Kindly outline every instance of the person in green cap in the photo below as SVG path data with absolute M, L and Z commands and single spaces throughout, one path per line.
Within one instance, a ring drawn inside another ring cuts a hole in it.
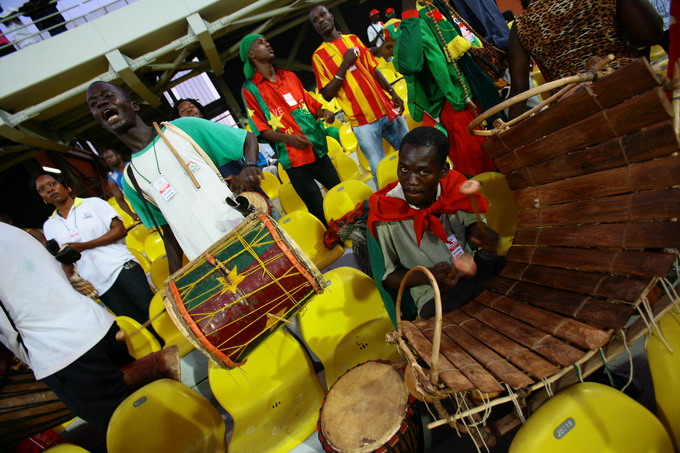
M 329 189 L 340 183 L 338 175 L 328 155 L 326 137 L 316 118 L 322 118 L 328 123 L 332 123 L 335 119 L 334 113 L 326 109 L 305 90 L 297 76 L 290 71 L 274 67 L 272 63 L 275 57 L 274 51 L 264 37 L 258 34 L 249 34 L 242 39 L 240 46 L 240 57 L 244 64 L 244 73 L 247 80 L 241 90 L 251 128 L 254 134 L 268 141 L 274 150 L 279 161 L 288 174 L 292 185 L 311 213 L 326 225 L 323 210 L 323 198 L 316 181 Z

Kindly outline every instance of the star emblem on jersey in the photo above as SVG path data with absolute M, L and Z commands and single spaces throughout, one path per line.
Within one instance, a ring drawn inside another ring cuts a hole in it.
M 283 128 L 282 119 L 283 115 L 279 115 L 279 116 L 272 115 L 269 123 L 273 130 L 278 130 L 279 128 Z

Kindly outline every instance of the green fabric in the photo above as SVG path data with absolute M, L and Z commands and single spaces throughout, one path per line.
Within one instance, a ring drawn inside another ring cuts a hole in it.
M 381 296 L 387 312 L 395 328 L 397 327 L 396 316 L 396 302 L 398 291 L 388 289 L 384 287 L 383 282 L 385 267 L 382 250 L 376 238 L 374 238 L 371 232 L 367 231 L 366 234 L 372 276 Z M 403 320 L 414 320 L 417 316 L 417 308 L 409 291 L 404 291 L 401 303 L 401 315 Z
M 327 156 L 328 150 L 326 138 L 323 130 L 312 113 L 306 108 L 297 108 L 291 112 L 293 118 L 300 128 L 303 134 L 307 136 L 312 146 L 314 153 L 319 157 Z M 258 88 L 252 80 L 247 80 L 242 87 L 254 96 L 268 123 L 271 121 L 271 113 Z M 286 171 L 292 167 L 286 146 L 283 142 L 270 142 L 279 162 Z M 252 119 L 248 117 L 251 129 L 256 135 L 260 135 Z M 247 106 L 244 98 L 243 103 Z
M 240 58 L 244 65 L 244 74 L 246 79 L 252 78 L 255 74 L 255 70 L 248 56 L 248 54 L 251 48 L 253 43 L 259 38 L 263 37 L 263 35 L 259 34 L 252 33 L 245 36 L 242 40 L 240 44 L 239 51 Z
M 409 18 L 402 20 L 397 31 L 397 38 L 394 55 L 394 62 L 396 70 L 404 75 L 407 83 L 409 110 L 414 120 L 422 122 L 423 112 L 427 112 L 435 118 L 439 116 L 446 100 L 457 110 L 462 110 L 466 107 L 465 96 L 461 83 L 465 83 L 471 97 L 479 102 L 483 111 L 499 103 L 497 88 L 477 65 L 469 54 L 464 55 L 456 61 L 463 77 L 461 82 L 453 66 L 448 61 L 433 21 L 426 14 L 428 8 L 421 8 L 418 18 Z M 457 36 L 461 36 L 459 27 L 450 19 L 440 27 L 445 40 L 449 42 Z M 445 73 L 449 77 L 441 77 Z
M 337 143 L 341 143 L 340 139 L 339 130 L 337 127 L 332 126 L 326 127 L 325 125 L 325 121 L 322 119 L 320 119 L 319 122 L 320 127 L 322 128 L 325 135 L 329 137 L 333 138 L 339 142 Z

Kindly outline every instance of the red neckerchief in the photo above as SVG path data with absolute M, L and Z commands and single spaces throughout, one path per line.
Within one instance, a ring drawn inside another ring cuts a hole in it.
M 399 182 L 391 183 L 371 196 L 369 200 L 370 209 L 367 226 L 370 232 L 375 236 L 373 227 L 376 222 L 387 222 L 413 219 L 417 243 L 419 247 L 423 235 L 426 230 L 432 231 L 435 235 L 445 242 L 449 242 L 444 229 L 438 217 L 439 214 L 454 214 L 458 211 L 473 212 L 470 196 L 461 193 L 459 188 L 467 179 L 461 173 L 451 170 L 440 181 L 442 190 L 439 198 L 427 208 L 417 209 L 412 208 L 405 200 L 387 195 Z M 477 197 L 477 203 L 480 214 L 488 211 L 488 202 L 479 192 L 472 195 Z

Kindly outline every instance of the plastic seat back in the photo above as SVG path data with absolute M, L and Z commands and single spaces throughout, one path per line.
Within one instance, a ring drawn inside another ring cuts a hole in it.
M 165 287 L 165 281 L 170 275 L 169 269 L 169 265 L 167 255 L 163 255 L 158 257 L 153 260 L 150 267 L 151 280 L 158 291 Z
M 126 229 L 133 227 L 137 222 L 128 214 L 122 210 L 118 202 L 115 197 L 111 197 L 106 201 L 111 205 L 121 218 Z
M 55 453 L 89 453 L 88 450 L 76 445 L 72 444 L 61 444 L 54 446 L 44 450 L 44 452 Z
M 509 449 L 509 453 L 562 453 L 585 452 L 612 453 L 635 452 L 658 453 L 673 451 L 669 437 L 660 421 L 643 406 L 623 393 L 613 388 L 599 383 L 586 382 L 574 385 L 562 391 L 546 402 L 532 415 L 516 434 Z
M 397 153 L 397 149 L 384 138 L 383 139 L 383 149 L 386 156 Z
M 328 156 L 331 157 L 339 153 L 344 153 L 344 151 L 342 145 L 335 139 L 333 137 L 327 136 L 326 139 L 328 147 Z
M 283 211 L 287 214 L 298 210 L 308 212 L 308 210 L 306 206 L 295 190 L 290 182 L 285 182 L 287 183 L 282 184 L 279 190 L 279 201 L 281 205 Z
M 341 181 L 355 180 L 364 181 L 370 180 L 372 177 L 371 173 L 365 174 L 363 173 L 356 162 L 350 157 L 344 154 L 335 154 L 331 159 Z
M 513 193 L 508 186 L 503 174 L 496 172 L 486 172 L 477 175 L 470 179 L 477 181 L 482 182 L 481 194 L 485 196 L 489 202 L 489 208 L 486 217 L 488 226 L 498 233 L 500 237 L 498 251 L 499 255 L 505 255 L 511 244 L 516 230 L 517 210 Z
M 135 359 L 139 359 L 153 352 L 161 351 L 160 342 L 144 327 L 140 323 L 134 319 L 126 316 L 117 316 L 115 319 L 119 327 L 125 333 L 125 342 L 127 346 L 129 354 Z
M 164 341 L 164 348 L 172 346 L 177 346 L 181 357 L 182 357 L 195 349 L 194 345 L 186 337 L 176 326 L 168 314 L 163 299 L 163 293 L 160 291 L 155 294 L 150 303 L 149 308 L 149 317 L 152 326 L 155 331 Z
M 208 372 L 210 387 L 216 399 L 233 418 L 234 426 L 229 446 L 229 453 L 274 452 L 288 452 L 308 438 L 316 429 L 316 425 L 324 393 L 308 357 L 298 342 L 283 330 L 278 330 L 249 356 L 246 363 L 240 367 L 232 370 L 222 369 L 210 361 Z
M 306 343 L 323 363 L 325 368 L 326 385 L 329 387 L 349 368 L 369 360 L 382 359 L 398 361 L 402 359 L 396 347 L 385 342 L 385 334 L 394 330 L 376 286 L 371 278 L 357 269 L 348 267 L 341 267 L 324 273 L 324 278 L 330 283 L 326 291 L 312 299 L 299 319 L 300 330 Z
M 149 236 L 150 232 L 143 224 L 138 224 L 129 230 L 125 238 L 125 241 L 128 248 L 140 252 L 144 252 L 144 243 L 145 239 Z
M 329 190 L 324 198 L 323 202 L 324 216 L 327 222 L 333 219 L 339 219 L 354 208 L 359 202 L 367 200 L 374 192 L 369 185 L 362 182 L 354 180 L 349 180 L 342 182 Z
M 657 415 L 660 420 L 665 426 L 675 446 L 675 451 L 680 451 L 680 322 L 680 314 L 672 311 L 666 314 L 659 322 L 659 326 L 666 340 L 674 352 L 670 352 L 659 338 L 655 331 L 646 345 L 647 356 L 653 381 Z
M 277 164 L 278 176 L 278 177 L 282 184 L 285 184 L 286 182 L 290 182 L 290 178 L 280 162 Z
M 107 449 L 109 453 L 151 452 L 196 453 L 214 453 L 227 451 L 225 438 L 226 430 L 224 422 L 217 410 L 209 401 L 185 385 L 171 379 L 162 379 L 153 382 L 136 391 L 121 403 L 112 416 L 107 433 Z
M 298 210 L 284 216 L 279 220 L 279 224 L 293 239 L 302 250 L 320 270 L 329 265 L 342 256 L 344 252 L 344 248 L 339 245 L 334 246 L 331 250 L 327 249 L 324 244 L 324 236 L 326 229 L 319 219 L 310 213 Z
M 387 156 L 381 160 L 378 166 L 377 171 L 377 178 L 379 187 L 382 188 L 390 183 L 398 180 L 397 173 L 398 164 L 399 158 L 398 153 L 394 153 Z
M 277 177 L 273 173 L 266 171 L 262 172 L 264 179 L 261 183 L 261 188 L 271 200 L 278 198 L 280 189 L 281 183 Z
M 341 143 L 346 153 L 350 154 L 358 150 L 358 141 L 349 123 L 343 123 L 339 130 L 340 143 Z
M 133 256 L 143 269 L 145 273 L 149 273 L 151 268 L 151 264 L 145 255 L 144 255 L 139 251 L 135 249 L 132 249 L 128 248 L 128 249 Z
M 166 255 L 165 247 L 162 239 L 160 235 L 157 231 L 152 231 L 149 235 L 144 242 L 144 252 L 151 263 L 157 258 L 162 255 Z

